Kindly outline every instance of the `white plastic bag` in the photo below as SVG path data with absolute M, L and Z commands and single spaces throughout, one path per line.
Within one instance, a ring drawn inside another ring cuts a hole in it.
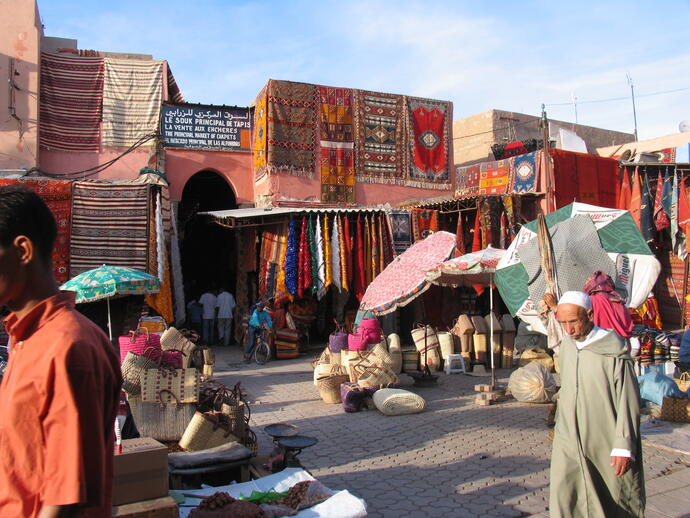
M 532 362 L 527 365 L 518 369 L 510 375 L 508 389 L 515 399 L 522 402 L 539 403 L 549 402 L 558 389 L 556 381 L 554 377 L 544 366 L 537 362 Z

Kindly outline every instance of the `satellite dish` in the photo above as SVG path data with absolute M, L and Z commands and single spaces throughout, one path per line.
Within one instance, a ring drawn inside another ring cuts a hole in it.
M 679 123 L 679 131 L 682 132 L 690 131 L 690 120 L 684 120 Z

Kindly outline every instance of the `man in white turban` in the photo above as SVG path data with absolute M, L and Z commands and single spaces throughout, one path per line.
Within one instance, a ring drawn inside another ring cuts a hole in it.
M 639 430 L 639 390 L 632 363 L 625 343 L 615 332 L 597 327 L 592 320 L 591 301 L 586 293 L 570 291 L 563 294 L 558 303 L 556 316 L 565 333 L 560 348 L 561 387 L 559 396 L 550 475 L 550 514 L 552 518 L 570 517 L 575 518 L 644 517 L 645 499 L 641 442 Z

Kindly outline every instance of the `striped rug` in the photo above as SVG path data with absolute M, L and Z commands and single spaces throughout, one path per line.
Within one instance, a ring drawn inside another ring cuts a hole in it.
M 73 184 L 73 200 L 70 271 L 72 276 L 102 265 L 126 266 L 147 272 L 148 243 L 149 227 L 149 214 L 150 194 L 148 185 L 102 183 L 82 181 Z
M 89 57 L 66 56 L 43 53 L 41 57 L 40 90 L 40 123 L 39 142 L 42 147 L 65 151 L 99 151 L 99 128 L 104 76 L 104 68 L 103 57 Z
M 105 58 L 105 74 L 103 92 L 103 145 L 109 147 L 129 147 L 142 137 L 157 132 L 162 98 L 162 83 L 163 61 L 142 61 Z M 151 145 L 154 141 L 149 141 L 146 145 Z

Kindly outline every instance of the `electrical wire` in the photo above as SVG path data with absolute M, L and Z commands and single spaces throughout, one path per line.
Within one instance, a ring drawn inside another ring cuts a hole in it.
M 541 119 L 532 120 L 526 121 L 520 123 L 514 124 L 500 128 L 497 128 L 477 133 L 468 135 L 457 136 L 452 139 L 455 140 L 472 137 L 504 130 L 509 130 L 518 127 L 523 126 L 528 124 L 541 123 Z
M 27 176 L 34 172 L 38 172 L 42 175 L 52 178 L 61 179 L 75 179 L 92 177 L 102 172 L 114 164 L 119 160 L 139 147 L 151 140 L 161 136 L 158 134 L 154 133 L 152 134 L 144 135 L 122 153 L 114 158 L 96 166 L 79 171 L 59 173 L 50 173 L 39 168 L 32 168 L 27 171 L 26 176 Z
M 582 101 L 581 100 L 557 103 L 546 103 L 545 106 L 571 106 L 574 104 L 580 105 L 581 104 L 588 104 L 612 102 L 630 100 L 630 96 L 624 96 L 620 97 Z M 648 97 L 673 93 L 690 90 L 690 87 L 684 87 L 684 88 L 655 92 L 644 94 L 637 94 L 636 98 Z

